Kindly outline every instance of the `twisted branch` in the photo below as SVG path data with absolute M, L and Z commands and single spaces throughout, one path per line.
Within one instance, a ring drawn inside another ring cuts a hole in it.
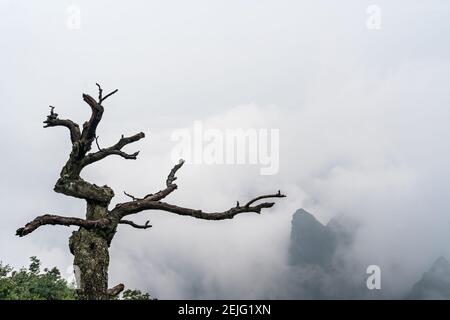
M 201 210 L 182 207 L 159 201 L 150 201 L 143 199 L 118 205 L 117 207 L 110 212 L 110 217 L 113 219 L 121 218 L 125 216 L 138 213 L 145 210 L 159 210 L 173 213 L 184 216 L 189 216 L 200 219 L 207 220 L 220 220 L 231 219 L 235 216 L 242 213 L 255 213 L 260 214 L 262 209 L 266 208 L 270 208 L 275 204 L 272 202 L 266 202 L 253 206 L 245 206 L 243 207 L 237 206 L 221 212 L 205 212 Z M 277 194 L 273 197 L 282 198 L 286 196 L 282 194 Z
M 166 188 L 162 190 L 161 190 L 154 194 L 150 194 L 143 198 L 142 200 L 149 201 L 158 201 L 163 199 L 166 197 L 178 188 L 177 184 L 173 183 L 177 178 L 175 175 L 178 170 L 182 167 L 185 162 L 185 161 L 181 159 L 178 164 L 175 165 L 171 170 L 166 180 Z
M 245 206 L 246 207 L 248 207 L 252 205 L 253 203 L 263 199 L 279 197 L 285 197 L 285 195 L 282 195 L 280 189 L 276 194 L 264 195 L 257 197 L 248 202 Z M 239 207 L 239 203 L 238 201 L 238 205 Z
M 222 212 L 205 212 L 201 210 L 186 208 L 159 201 L 161 200 L 178 188 L 178 186 L 173 182 L 178 178 L 174 175 L 183 165 L 185 161 L 181 160 L 178 164 L 173 167 L 168 176 L 166 182 L 166 188 L 154 194 L 151 194 L 141 199 L 125 193 L 128 196 L 132 199 L 132 201 L 119 204 L 109 213 L 110 218 L 116 221 L 123 221 L 122 218 L 128 215 L 134 214 L 146 210 L 160 210 L 174 213 L 179 215 L 190 216 L 201 219 L 210 220 L 216 220 L 231 219 L 237 214 L 249 212 L 260 213 L 262 209 L 271 207 L 275 204 L 272 202 L 267 202 L 251 206 L 256 202 L 262 199 L 271 198 L 284 198 L 285 196 L 279 191 L 275 194 L 265 195 L 257 197 L 249 201 L 245 206 L 241 207 L 238 201 L 235 207 L 234 207 Z
M 141 132 L 135 135 L 129 137 L 125 137 L 122 135 L 121 139 L 114 145 L 108 148 L 103 148 L 102 150 L 99 146 L 99 151 L 92 153 L 88 153 L 82 161 L 82 168 L 88 165 L 101 160 L 111 155 L 117 155 L 122 157 L 126 159 L 130 159 L 135 160 L 140 152 L 138 151 L 132 154 L 124 153 L 121 149 L 128 144 L 138 141 L 145 137 L 145 134 Z
M 71 140 L 72 144 L 81 139 L 81 134 L 80 129 L 78 124 L 68 119 L 60 119 L 58 118 L 58 114 L 54 112 L 55 107 L 51 106 L 50 107 L 50 113 L 47 117 L 47 118 L 43 123 L 45 124 L 43 128 L 62 126 L 68 128 L 70 132 Z
M 103 106 L 97 102 L 94 98 L 87 94 L 82 95 L 84 101 L 91 107 L 92 113 L 89 121 L 85 122 L 83 126 L 82 137 L 84 141 L 85 145 L 85 152 L 89 151 L 92 143 L 96 136 L 96 129 L 102 118 L 104 110 Z
M 82 227 L 88 229 L 92 229 L 96 228 L 100 229 L 103 228 L 107 228 L 110 224 L 110 220 L 106 218 L 101 219 L 97 220 L 87 220 L 79 218 L 73 217 L 67 217 L 45 214 L 47 215 L 38 216 L 32 221 L 26 224 L 24 227 L 17 229 L 16 235 L 22 237 L 34 231 L 41 226 L 46 225 L 56 225 L 71 226 L 73 225 Z
M 133 222 L 133 221 L 126 220 L 123 220 L 119 221 L 119 224 L 126 224 L 138 229 L 147 229 L 152 227 L 152 225 L 148 224 L 151 222 L 149 221 L 145 221 L 147 222 L 143 225 L 140 225 Z

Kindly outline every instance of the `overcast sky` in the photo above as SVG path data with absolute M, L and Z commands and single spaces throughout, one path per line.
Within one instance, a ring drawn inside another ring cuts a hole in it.
M 0 260 L 18 266 L 26 264 L 29 256 L 38 255 L 47 266 L 57 265 L 65 274 L 73 259 L 68 250 L 69 227 L 45 227 L 22 239 L 14 236 L 16 228 L 44 213 L 83 217 L 84 202 L 52 192 L 53 186 L 71 149 L 67 132 L 59 128 L 42 129 L 42 123 L 52 104 L 61 117 L 84 123 L 91 110 L 81 99 L 81 92 L 96 94 L 95 82 L 101 83 L 106 91 L 119 88 L 119 92 L 105 102 L 105 117 L 98 130 L 102 145 L 113 145 L 121 135 L 144 131 L 148 136 L 128 149 L 141 151 L 137 162 L 112 157 L 84 171 L 87 181 L 111 186 L 117 195 L 112 204 L 125 200 L 122 190 L 141 196 L 161 188 L 171 167 L 170 153 L 175 143 L 170 138 L 174 129 L 191 127 L 197 119 L 212 128 L 280 128 L 280 169 L 277 175 L 261 176 L 258 165 L 185 165 L 178 175 L 179 188 L 169 201 L 210 210 L 225 209 L 254 195 L 281 190 L 289 196 L 260 216 L 249 214 L 224 222 L 201 221 L 159 212 L 140 213 L 136 221 L 150 220 L 154 228 L 145 231 L 121 227 L 111 246 L 110 286 L 123 281 L 127 286 L 147 290 L 157 298 L 224 297 L 255 298 L 271 286 L 270 275 L 284 264 L 292 212 L 303 207 L 323 222 L 342 212 L 363 222 L 353 250 L 363 262 L 382 266 L 385 288 L 402 293 L 439 255 L 450 257 L 450 150 L 448 144 L 450 137 L 450 3 L 446 1 L 255 1 L 130 1 L 121 4 L 108 1 L 0 1 L 0 93 L 2 104 L 0 123 L 1 175 Z M 375 3 L 381 11 L 380 29 L 367 28 L 367 8 Z M 69 15 L 80 11 L 80 28 L 70 28 Z

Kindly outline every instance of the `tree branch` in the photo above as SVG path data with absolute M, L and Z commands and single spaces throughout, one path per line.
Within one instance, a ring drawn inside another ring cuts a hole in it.
M 152 225 L 148 224 L 151 222 L 147 221 L 144 225 L 141 225 L 137 224 L 132 221 L 126 220 L 121 220 L 120 219 L 119 224 L 126 224 L 138 229 L 147 229 L 152 227 Z
M 115 90 L 111 92 L 104 97 L 100 100 L 100 103 L 107 99 L 109 97 L 119 91 L 117 90 L 119 89 L 115 89 Z
M 98 104 L 100 104 L 114 94 L 118 91 L 120 90 L 118 89 L 112 91 L 105 96 L 103 98 L 103 90 L 101 86 L 97 83 L 94 84 L 98 87 Z
M 124 191 L 124 193 L 126 196 L 130 198 L 134 201 L 141 200 L 140 198 L 137 198 L 132 195 L 127 193 L 127 192 Z
M 114 297 L 120 294 L 125 288 L 125 286 L 121 283 L 107 290 L 107 294 L 112 297 Z
M 110 212 L 109 216 L 113 219 L 121 220 L 125 216 L 138 213 L 145 210 L 161 210 L 185 216 L 189 216 L 200 219 L 209 220 L 218 220 L 231 219 L 238 214 L 243 213 L 248 213 L 252 212 L 260 214 L 262 209 L 266 208 L 270 208 L 275 204 L 272 202 L 264 202 L 254 206 L 248 205 L 242 207 L 237 203 L 236 207 L 230 208 L 229 210 L 221 212 L 205 212 L 200 210 L 182 207 L 159 201 L 148 200 L 150 198 L 145 198 L 140 200 L 119 204 Z M 268 196 L 260 196 L 250 201 L 249 203 L 254 203 L 254 202 L 264 198 L 282 198 L 287 197 L 283 194 L 278 193 Z
M 51 106 L 50 107 L 50 113 L 47 117 L 47 118 L 43 123 L 45 123 L 44 128 L 52 127 L 61 126 L 65 127 L 69 129 L 71 138 L 72 144 L 81 139 L 81 134 L 80 129 L 78 124 L 68 119 L 60 119 L 58 118 L 58 114 L 54 112 L 55 107 Z
M 101 149 L 94 153 L 89 153 L 82 161 L 82 168 L 88 165 L 101 160 L 108 156 L 113 155 L 117 155 L 122 157 L 126 159 L 136 160 L 139 153 L 139 151 L 132 154 L 126 153 L 120 150 L 128 144 L 138 141 L 145 137 L 145 134 L 141 132 L 135 135 L 129 137 L 125 137 L 122 135 L 121 139 L 114 145 L 108 148 Z
M 100 147 L 98 139 L 99 139 L 99 136 L 96 136 L 95 139 L 96 144 L 99 151 L 100 151 L 104 150 Z
M 175 175 L 178 170 L 182 167 L 185 162 L 185 161 L 181 159 L 178 164 L 173 167 L 170 172 L 166 180 L 166 188 L 157 192 L 157 193 L 153 194 L 149 194 L 147 195 L 143 198 L 138 198 L 124 191 L 124 194 L 128 197 L 132 199 L 132 201 L 138 201 L 142 200 L 149 201 L 157 201 L 161 200 L 178 188 L 178 187 L 174 182 L 177 178 Z
M 101 86 L 97 83 L 96 84 L 97 88 L 98 86 L 99 91 L 98 100 L 98 104 L 100 104 L 109 97 L 119 91 L 116 89 L 111 92 L 104 97 L 103 96 L 103 90 Z
M 163 199 L 178 188 L 177 184 L 173 183 L 177 178 L 175 175 L 178 170 L 182 167 L 185 162 L 185 161 L 181 159 L 178 164 L 173 167 L 170 172 L 166 180 L 166 188 L 162 190 L 161 190 L 154 194 L 150 194 L 143 198 L 143 200 L 150 201 L 158 201 Z
M 263 199 L 279 197 L 279 198 L 286 197 L 285 195 L 282 195 L 280 190 L 276 193 L 278 194 L 263 195 L 255 198 L 248 202 L 245 206 L 246 207 L 248 207 L 252 205 L 253 203 Z
M 83 130 L 80 137 L 84 140 L 84 153 L 89 151 L 94 140 L 96 136 L 96 129 L 102 118 L 104 110 L 104 107 L 102 106 L 102 102 L 112 95 L 116 93 L 118 89 L 115 90 L 103 97 L 103 90 L 97 82 L 96 84 L 99 89 L 99 100 L 97 101 L 88 94 L 83 94 L 83 99 L 91 108 L 92 112 L 90 120 L 83 125 Z
M 99 84 L 97 82 L 96 85 L 97 86 L 99 91 L 98 99 L 99 103 L 102 99 L 103 90 Z
M 97 102 L 94 98 L 87 94 L 83 94 L 83 100 L 91 107 L 92 113 L 89 121 L 85 122 L 83 126 L 82 137 L 84 144 L 84 153 L 89 151 L 94 140 L 96 136 L 96 131 L 97 127 L 101 120 L 104 110 L 103 106 Z
M 54 190 L 55 192 L 82 199 L 96 201 L 102 203 L 109 203 L 114 196 L 113 190 L 107 186 L 103 186 L 101 187 L 91 183 L 87 182 L 80 178 L 74 179 L 69 178 L 61 177 L 55 185 Z
M 179 169 L 183 166 L 185 160 L 180 160 L 179 163 L 172 168 L 166 180 L 166 188 L 154 194 L 150 194 L 141 199 L 125 193 L 128 196 L 132 199 L 132 201 L 119 204 L 110 212 L 109 216 L 116 221 L 120 221 L 123 217 L 146 210 L 159 210 L 166 211 L 181 215 L 190 216 L 201 219 L 210 220 L 216 220 L 231 219 L 236 215 L 241 213 L 250 212 L 260 213 L 263 208 L 269 208 L 273 206 L 274 202 L 267 202 L 252 206 L 256 202 L 262 199 L 271 198 L 282 198 L 287 197 L 279 191 L 275 194 L 265 195 L 257 197 L 251 200 L 242 208 L 237 201 L 236 206 L 226 211 L 220 212 L 205 212 L 199 210 L 181 207 L 160 201 L 179 187 L 174 182 L 177 178 L 175 175 Z
M 20 228 L 16 231 L 16 235 L 22 237 L 32 232 L 41 226 L 46 225 L 58 225 L 71 226 L 73 225 L 82 227 L 87 229 L 100 228 L 104 228 L 109 227 L 110 223 L 109 219 L 105 218 L 97 220 L 87 220 L 79 218 L 71 217 L 67 217 L 52 215 L 47 214 L 47 215 L 38 216 L 32 221 L 26 224 L 24 227 Z

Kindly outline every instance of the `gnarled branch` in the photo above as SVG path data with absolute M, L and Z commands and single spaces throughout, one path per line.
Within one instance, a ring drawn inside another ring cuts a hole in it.
M 178 164 L 175 165 L 171 170 L 166 180 L 166 188 L 162 190 L 161 190 L 154 194 L 150 194 L 144 197 L 142 200 L 149 201 L 158 201 L 163 199 L 166 197 L 178 188 L 177 184 L 173 183 L 177 178 L 175 175 L 178 170 L 182 167 L 185 162 L 185 161 L 181 159 Z
M 235 208 L 234 206 L 228 210 L 220 212 L 205 212 L 201 210 L 182 207 L 159 201 L 153 201 L 146 198 L 143 199 L 129 202 L 117 205 L 110 213 L 109 216 L 113 219 L 119 220 L 128 215 L 135 214 L 145 210 L 158 210 L 165 211 L 185 216 L 189 216 L 200 219 L 209 220 L 218 220 L 231 219 L 238 214 L 243 213 L 249 213 L 251 212 L 260 214 L 262 209 L 266 208 L 270 208 L 275 204 L 272 202 L 266 202 L 255 205 L 248 205 L 241 207 L 238 202 Z M 253 203 L 259 199 L 266 198 L 282 198 L 287 197 L 280 192 L 269 196 L 264 196 L 258 197 L 250 201 L 249 203 Z
M 71 120 L 67 119 L 60 119 L 58 118 L 58 114 L 54 112 L 55 107 L 51 106 L 50 107 L 50 113 L 47 117 L 47 118 L 43 123 L 45 123 L 44 128 L 61 126 L 65 127 L 69 129 L 71 138 L 72 144 L 80 140 L 81 136 L 79 125 Z
M 238 201 L 235 207 L 223 212 L 206 212 L 199 210 L 181 207 L 160 201 L 179 187 L 174 182 L 177 178 L 175 175 L 179 169 L 183 166 L 185 160 L 180 160 L 179 163 L 172 168 L 166 180 L 166 188 L 154 194 L 150 194 L 141 199 L 125 193 L 128 196 L 132 199 L 132 201 L 119 204 L 110 212 L 109 216 L 116 221 L 120 221 L 123 217 L 146 210 L 159 210 L 166 211 L 181 215 L 190 216 L 201 219 L 210 220 L 216 220 L 231 219 L 236 215 L 242 213 L 250 212 L 261 213 L 262 208 L 269 208 L 273 206 L 274 202 L 267 202 L 252 206 L 256 202 L 259 200 L 269 198 L 281 198 L 286 197 L 279 191 L 275 194 L 265 195 L 257 197 L 248 202 L 245 206 L 241 207 Z
M 103 148 L 98 151 L 94 153 L 89 153 L 82 161 L 82 168 L 88 165 L 101 160 L 108 156 L 113 155 L 117 155 L 122 157 L 126 159 L 130 159 L 135 160 L 139 153 L 139 151 L 132 154 L 126 153 L 120 150 L 128 144 L 138 141 L 145 137 L 145 134 L 141 132 L 135 135 L 129 137 L 125 137 L 122 135 L 121 139 L 114 145 L 108 148 Z
M 133 221 L 126 220 L 123 220 L 119 221 L 119 224 L 126 224 L 138 229 L 147 229 L 152 227 L 152 225 L 148 224 L 151 222 L 149 221 L 145 221 L 147 222 L 143 225 L 140 225 L 133 222 Z
M 55 185 L 54 190 L 55 192 L 82 199 L 96 201 L 100 203 L 109 203 L 114 196 L 113 190 L 107 186 L 103 186 L 101 187 L 90 183 L 80 178 L 74 179 L 69 178 L 61 177 Z
M 16 231 L 16 235 L 21 237 L 26 235 L 32 232 L 41 226 L 46 225 L 56 225 L 71 226 L 73 225 L 82 227 L 87 229 L 100 228 L 107 228 L 110 224 L 110 220 L 106 218 L 101 219 L 97 220 L 87 220 L 79 218 L 73 217 L 66 217 L 46 214 L 41 216 L 36 217 L 34 220 L 26 224 L 24 227 L 20 228 Z
M 171 170 L 166 180 L 166 188 L 157 192 L 157 193 L 153 194 L 149 194 L 142 198 L 139 198 L 132 195 L 124 191 L 124 193 L 127 197 L 131 198 L 133 202 L 136 201 L 143 201 L 141 200 L 150 201 L 157 201 L 161 200 L 178 188 L 178 187 L 174 182 L 177 178 L 175 175 L 178 170 L 182 167 L 185 161 L 181 159 L 178 164 L 175 165 Z
M 89 151 L 92 143 L 95 138 L 96 134 L 96 129 L 102 118 L 104 110 L 103 106 L 97 102 L 94 98 L 87 94 L 82 95 L 84 101 L 91 107 L 92 113 L 89 121 L 85 122 L 83 126 L 82 137 L 86 144 L 85 152 Z
M 245 207 L 248 207 L 252 205 L 253 203 L 263 199 L 279 197 L 285 197 L 285 195 L 282 195 L 280 189 L 276 194 L 272 194 L 259 196 L 253 199 L 246 204 Z M 238 201 L 238 205 L 239 207 L 239 203 Z
M 84 153 L 89 151 L 94 140 L 96 136 L 96 129 L 102 118 L 104 110 L 104 107 L 102 106 L 102 102 L 112 95 L 118 91 L 117 89 L 111 92 L 103 97 L 103 90 L 100 85 L 96 83 L 99 89 L 99 97 L 98 102 L 88 94 L 82 94 L 83 99 L 91 108 L 92 112 L 90 120 L 84 123 L 82 132 L 81 137 L 84 141 Z

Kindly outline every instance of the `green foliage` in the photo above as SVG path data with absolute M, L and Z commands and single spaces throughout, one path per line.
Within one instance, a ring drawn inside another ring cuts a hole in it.
M 39 259 L 35 257 L 30 257 L 31 262 L 28 268 L 21 268 L 18 272 L 8 265 L 3 265 L 0 261 L 0 300 L 75 300 L 77 296 L 75 288 L 62 278 L 59 270 L 55 267 L 49 270 L 45 267 L 41 272 L 41 263 Z M 139 290 L 125 290 L 122 295 L 121 300 L 151 300 L 150 295 Z
M 151 300 L 149 293 L 143 293 L 139 290 L 125 290 L 122 295 L 122 300 Z
M 13 270 L 9 265 L 3 265 L 0 261 L 0 300 L 75 300 L 75 289 L 70 286 L 65 279 L 62 278 L 59 270 L 55 267 L 50 270 L 46 268 L 41 272 L 41 265 L 40 260 L 35 257 L 30 257 L 31 262 L 28 269 L 23 268 L 18 271 Z
M 51 269 L 44 268 L 41 273 L 41 263 L 39 259 L 35 257 L 30 257 L 31 262 L 28 268 L 21 268 L 18 272 L 8 265 L 3 265 L 0 261 L 0 300 L 76 300 L 76 290 L 73 286 L 69 285 L 65 279 L 61 277 L 60 271 L 55 267 Z M 150 295 L 139 290 L 125 290 L 122 295 L 121 300 L 151 300 Z

